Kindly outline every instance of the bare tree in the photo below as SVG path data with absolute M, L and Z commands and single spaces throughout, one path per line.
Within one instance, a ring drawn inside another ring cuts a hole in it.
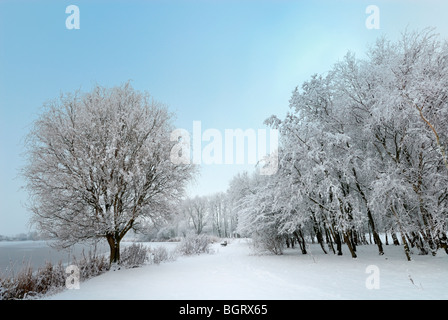
M 193 225 L 194 230 L 197 235 L 201 234 L 207 222 L 208 214 L 208 201 L 207 197 L 203 196 L 197 196 L 193 198 L 188 198 L 184 200 L 183 205 L 183 209 L 186 214 Z
M 209 207 L 210 217 L 212 224 L 213 233 L 220 237 L 229 237 L 229 224 L 227 200 L 226 194 L 223 192 L 219 192 L 209 196 Z
M 152 100 L 147 93 L 138 92 L 128 83 L 118 87 L 108 88 L 97 86 L 90 92 L 61 95 L 59 99 L 45 104 L 44 109 L 35 122 L 27 138 L 27 163 L 22 172 L 27 180 L 26 188 L 30 195 L 29 208 L 34 214 L 32 220 L 40 230 L 57 240 L 57 245 L 63 247 L 79 242 L 105 238 L 110 246 L 110 263 L 118 263 L 120 259 L 120 241 L 131 228 L 137 231 L 142 223 L 163 218 L 169 213 L 170 204 L 182 196 L 185 184 L 193 176 L 193 166 L 170 163 L 170 150 L 173 145 L 169 138 L 172 130 L 171 120 L 172 116 L 164 106 Z

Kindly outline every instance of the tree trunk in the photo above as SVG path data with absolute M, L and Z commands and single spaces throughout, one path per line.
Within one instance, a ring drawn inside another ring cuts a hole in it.
M 321 230 L 320 229 L 319 227 L 317 235 L 318 243 L 320 244 L 321 248 L 326 255 L 327 253 L 327 252 L 324 245 L 324 242 Z
M 354 246 L 353 246 L 349 236 L 347 232 L 343 232 L 344 240 L 346 243 L 349 249 L 352 256 L 352 258 L 357 258 L 357 256 L 355 252 Z
M 336 254 L 333 244 L 332 236 L 331 235 L 326 226 L 324 226 L 325 235 L 326 237 L 326 241 L 329 247 L 333 252 L 333 254 Z
M 372 230 L 374 241 L 376 244 L 378 248 L 378 251 L 379 255 L 383 255 L 384 253 L 382 245 L 382 242 L 375 228 L 375 226 L 372 215 L 370 211 L 370 209 L 368 209 L 368 213 L 369 223 L 372 229 Z
M 294 236 L 295 236 L 301 250 L 302 254 L 307 254 L 305 241 L 303 237 L 303 235 L 300 229 L 297 231 L 299 232 L 295 231 L 293 232 Z
M 358 244 L 359 241 L 358 236 L 356 230 L 352 230 L 354 229 L 348 231 L 348 235 L 350 239 L 352 247 L 354 252 L 356 252 L 356 248 Z
M 342 243 L 341 238 L 339 234 L 339 232 L 335 232 L 334 235 L 334 239 L 336 243 L 337 247 L 337 255 L 343 255 L 342 252 Z
M 418 197 L 419 203 L 419 207 L 424 227 L 419 226 L 421 230 L 420 232 L 423 237 L 423 241 L 420 237 L 417 240 L 415 236 L 416 241 L 420 240 L 420 242 L 424 241 L 428 243 L 431 252 L 433 256 L 436 254 L 437 248 L 434 242 L 432 235 L 434 231 L 434 227 L 433 220 L 431 215 L 425 207 L 424 202 L 422 195 L 422 190 L 423 178 L 422 173 L 424 164 L 423 155 L 420 151 L 419 158 L 419 163 L 418 167 L 419 169 L 419 173 L 417 179 L 417 183 L 413 185 L 413 188 L 416 193 Z M 421 254 L 427 254 L 427 250 L 422 243 L 415 244 L 419 247 Z
M 438 246 L 439 248 L 443 248 L 448 255 L 448 240 L 446 234 L 439 232 L 438 237 L 437 235 L 438 241 Z
M 356 171 L 353 167 L 354 178 L 355 176 L 356 181 L 356 185 L 359 192 L 364 202 L 367 209 L 367 213 L 369 224 L 372 230 L 374 240 L 378 247 L 379 255 L 383 255 L 384 253 L 381 240 L 376 230 L 376 229 L 372 214 L 369 207 L 366 195 L 365 195 L 358 182 L 357 177 Z
M 327 254 L 327 251 L 325 250 L 323 237 L 320 225 L 316 219 L 314 213 L 312 214 L 313 220 L 313 227 L 314 231 L 316 234 L 317 240 L 321 247 L 324 253 Z
M 400 244 L 398 240 L 398 238 L 395 232 L 396 231 L 392 231 L 391 235 L 393 240 L 394 245 L 399 246 L 397 245 L 401 245 Z
M 408 261 L 411 261 L 410 252 L 410 251 L 407 241 L 403 232 L 401 232 L 401 236 L 403 243 L 403 245 L 406 257 Z
M 118 238 L 112 235 L 109 235 L 106 237 L 110 248 L 110 264 L 119 264 L 120 262 L 120 240 L 122 239 L 116 239 Z
M 398 216 L 394 209 L 395 208 L 391 205 L 390 209 L 396 218 L 398 226 L 399 226 L 401 237 L 403 244 L 404 249 L 406 257 L 408 261 L 411 261 L 410 252 L 410 251 L 407 240 L 406 239 L 405 233 L 402 227 Z M 394 241 L 395 243 L 395 238 Z
M 424 245 L 423 240 L 419 234 L 413 231 L 411 232 L 410 233 L 411 238 L 412 236 L 411 246 L 415 246 L 414 245 L 418 248 L 420 256 L 421 255 L 426 255 L 428 254 L 428 250 L 425 247 L 425 243 Z

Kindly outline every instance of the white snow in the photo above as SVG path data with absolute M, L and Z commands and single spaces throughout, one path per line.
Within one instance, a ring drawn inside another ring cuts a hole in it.
M 217 300 L 232 299 L 236 300 L 323 299 L 448 299 L 448 255 L 441 251 L 436 257 L 412 255 L 413 261 L 407 262 L 401 246 L 385 246 L 385 255 L 379 257 L 375 246 L 358 246 L 358 259 L 352 259 L 347 251 L 341 256 L 323 253 L 318 245 L 310 245 L 309 254 L 303 255 L 296 249 L 286 249 L 283 255 L 256 255 L 251 249 L 246 239 L 232 239 L 225 248 L 218 243 L 213 245 L 214 253 L 195 256 L 179 257 L 174 261 L 162 263 L 158 265 L 146 265 L 139 268 L 111 271 L 80 283 L 80 289 L 67 289 L 57 294 L 44 298 L 61 300 L 70 299 L 101 299 L 196 300 Z M 372 265 L 378 271 L 379 289 L 370 289 L 365 285 L 373 275 L 367 268 Z

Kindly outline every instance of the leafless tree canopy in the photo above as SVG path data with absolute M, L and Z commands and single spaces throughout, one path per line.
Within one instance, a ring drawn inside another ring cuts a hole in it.
M 130 229 L 136 229 L 141 222 L 150 219 L 155 220 L 167 214 L 170 203 L 181 196 L 186 182 L 192 177 L 193 167 L 186 165 L 176 165 L 170 162 L 169 155 L 173 144 L 169 139 L 172 128 L 171 120 L 172 116 L 164 106 L 152 100 L 147 93 L 139 93 L 128 83 L 118 87 L 106 88 L 97 85 L 91 92 L 62 95 L 59 99 L 45 104 L 44 109 L 36 121 L 27 139 L 27 164 L 23 171 L 30 196 L 29 207 L 34 214 L 33 221 L 40 229 L 58 240 L 58 245 L 65 246 L 84 240 L 106 238 L 111 246 L 111 262 L 119 261 L 119 242 Z

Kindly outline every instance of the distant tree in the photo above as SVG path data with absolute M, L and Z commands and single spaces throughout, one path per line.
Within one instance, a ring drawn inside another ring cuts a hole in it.
M 150 98 L 148 94 L 135 91 L 130 84 L 109 88 L 97 86 L 90 92 L 61 95 L 59 99 L 46 103 L 43 111 L 35 122 L 27 138 L 27 163 L 22 172 L 27 182 L 26 187 L 30 195 L 29 208 L 34 214 L 32 220 L 40 230 L 57 240 L 57 245 L 64 247 L 78 242 L 105 238 L 110 246 L 110 263 L 120 262 L 120 242 L 130 229 L 137 231 L 144 221 L 161 219 L 170 213 L 170 204 L 182 196 L 185 184 L 192 176 L 194 169 L 191 165 L 173 164 L 170 160 L 170 151 L 173 145 L 170 141 L 170 134 L 173 129 L 171 122 L 172 116 L 164 106 Z
M 208 200 L 209 204 L 208 208 L 209 212 L 209 217 L 211 220 L 212 225 L 213 233 L 219 237 L 229 237 L 231 232 L 231 218 L 228 204 L 227 195 L 223 192 L 219 192 L 208 197 L 209 201 Z
M 185 216 L 188 218 L 192 225 L 196 234 L 198 235 L 202 233 L 205 226 L 206 226 L 208 218 L 208 198 L 205 196 L 197 196 L 193 198 L 188 198 L 183 201 L 182 205 Z

